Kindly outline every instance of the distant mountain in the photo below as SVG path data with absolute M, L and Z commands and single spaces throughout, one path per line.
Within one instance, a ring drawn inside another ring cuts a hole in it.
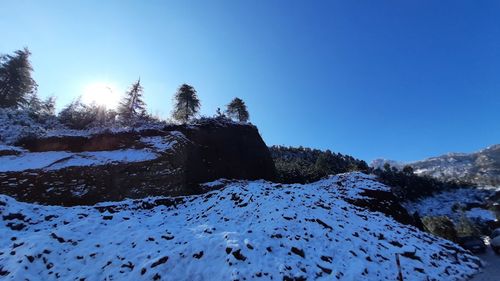
M 401 168 L 404 167 L 405 164 L 402 162 L 386 159 L 380 158 L 372 161 L 370 165 L 371 167 L 376 168 L 383 169 L 384 166 L 387 162 L 391 167 L 395 167 L 399 169 L 403 169 Z
M 413 167 L 416 174 L 427 175 L 444 180 L 455 180 L 472 183 L 480 185 L 489 185 L 500 186 L 500 143 L 476 152 L 468 154 L 464 153 L 452 153 L 415 162 L 409 163 L 402 163 L 388 160 L 378 159 L 373 161 L 371 166 L 375 168 L 383 167 L 384 163 L 389 163 L 390 165 L 400 169 L 405 165 L 409 165 Z

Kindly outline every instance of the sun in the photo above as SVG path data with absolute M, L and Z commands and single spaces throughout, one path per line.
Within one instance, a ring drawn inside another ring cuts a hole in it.
M 116 108 L 120 100 L 121 95 L 117 88 L 113 83 L 101 82 L 94 82 L 89 84 L 84 87 L 82 97 L 82 101 L 89 104 L 94 102 L 100 105 L 104 105 L 108 108 Z

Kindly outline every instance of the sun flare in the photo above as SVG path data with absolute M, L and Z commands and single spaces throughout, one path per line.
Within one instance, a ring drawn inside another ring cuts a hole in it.
M 100 105 L 103 105 L 109 108 L 115 108 L 119 102 L 120 98 L 120 93 L 115 85 L 111 83 L 101 82 L 95 82 L 89 84 L 84 87 L 82 97 L 82 101 L 85 103 L 90 103 L 94 102 Z

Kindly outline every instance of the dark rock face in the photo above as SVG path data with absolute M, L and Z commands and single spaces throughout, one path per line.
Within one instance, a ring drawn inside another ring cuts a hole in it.
M 119 132 L 115 133 L 111 132 L 105 132 L 89 136 L 56 136 L 41 138 L 26 137 L 19 140 L 16 145 L 24 148 L 32 152 L 61 151 L 81 152 L 86 151 L 101 151 L 114 150 L 128 148 L 141 148 L 145 145 L 139 142 L 140 137 L 155 136 L 164 136 L 169 134 L 169 131 L 173 131 L 174 128 L 181 128 L 184 126 L 176 126 L 174 127 L 165 128 L 165 130 L 147 129 L 136 132 L 137 131 Z
M 192 142 L 186 152 L 186 177 L 189 184 L 211 181 L 219 178 L 240 179 L 246 179 L 250 180 L 261 179 L 272 180 L 275 176 L 275 171 L 274 164 L 267 147 L 260 137 L 256 128 L 252 126 L 240 125 L 234 125 L 227 127 L 222 127 L 212 124 L 207 124 L 199 128 L 189 128 L 179 130 Z
M 86 137 L 63 137 L 25 140 L 19 143 L 25 148 L 35 152 L 64 150 L 72 152 L 110 150 L 129 148 L 143 149 L 146 145 L 140 141 L 141 137 L 158 136 L 176 142 L 171 149 L 161 151 L 156 159 L 140 162 L 115 163 L 106 165 L 69 167 L 56 170 L 27 170 L 20 172 L 0 172 L 0 193 L 7 194 L 21 201 L 68 206 L 93 204 L 104 201 L 115 201 L 127 198 L 141 198 L 149 196 L 171 196 L 195 194 L 201 192 L 198 184 L 222 178 L 235 179 L 260 179 L 273 180 L 275 176 L 274 164 L 267 147 L 261 138 L 256 127 L 248 125 L 208 123 L 194 126 L 170 126 L 160 130 L 153 130 L 115 134 L 109 133 Z
M 20 153 L 19 151 L 10 149 L 4 149 L 0 148 L 0 156 L 6 156 L 15 155 L 19 155 Z
M 90 137 L 80 136 L 64 136 L 50 137 L 41 139 L 33 138 L 24 138 L 17 142 L 16 145 L 23 147 L 32 152 L 61 151 L 81 152 L 86 151 L 100 151 L 113 150 L 132 147 L 137 144 L 138 139 L 140 136 L 132 132 L 126 132 L 124 133 L 104 133 Z

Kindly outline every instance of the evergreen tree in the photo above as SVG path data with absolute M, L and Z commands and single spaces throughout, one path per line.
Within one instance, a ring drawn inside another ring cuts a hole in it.
M 405 165 L 402 171 L 403 171 L 404 174 L 409 175 L 413 175 L 414 173 L 414 169 L 409 165 Z
M 81 102 L 81 98 L 79 97 L 66 106 L 59 112 L 58 117 L 60 123 L 72 129 L 84 129 L 88 128 L 95 119 L 94 113 L 89 106 Z
M 314 167 L 319 177 L 327 176 L 330 172 L 331 174 L 333 164 L 330 158 L 327 153 L 320 153 L 315 162 Z
M 33 69 L 29 60 L 30 52 L 26 47 L 22 50 L 18 50 L 12 55 L 4 55 L 0 57 L 0 107 L 20 107 L 24 106 L 28 103 L 30 94 L 36 93 L 37 88 L 37 84 L 31 76 Z
M 391 171 L 391 167 L 389 163 L 385 163 L 383 166 L 385 172 L 390 173 Z
M 234 98 L 227 106 L 227 108 L 226 112 L 229 117 L 233 119 L 233 118 L 238 120 L 241 122 L 247 122 L 249 119 L 249 114 L 247 110 L 247 108 L 244 102 L 244 101 L 239 98 Z
M 30 94 L 26 104 L 24 107 L 26 109 L 33 115 L 42 116 L 55 115 L 55 104 L 56 100 L 54 96 L 51 96 L 45 99 L 46 100 L 41 100 L 36 93 L 32 93 L 34 94 Z
M 120 104 L 118 108 L 118 114 L 120 118 L 124 121 L 128 121 L 143 117 L 146 115 L 145 103 L 142 99 L 143 92 L 143 88 L 140 83 L 140 79 L 138 79 L 130 88 L 125 94 L 125 96 Z
M 174 109 L 172 113 L 172 116 L 174 119 L 184 123 L 187 123 L 191 117 L 195 115 L 199 110 L 200 106 L 200 102 L 197 96 L 196 90 L 191 86 L 187 84 L 182 84 L 178 90 L 175 94 L 174 99 L 175 104 L 174 105 Z
M 41 106 L 40 110 L 42 114 L 49 115 L 55 115 L 56 99 L 54 96 L 50 96 L 43 101 L 41 102 Z
M 224 118 L 226 117 L 224 113 L 222 113 L 220 108 L 219 107 L 216 109 L 216 113 L 215 118 Z
M 105 126 L 110 124 L 111 123 L 109 119 L 109 114 L 112 114 L 112 111 L 108 111 L 105 105 L 101 105 L 94 102 L 87 106 L 87 108 L 88 112 L 93 116 L 93 120 L 90 126 L 95 127 Z
M 350 171 L 369 171 L 369 168 L 365 161 L 359 160 L 347 155 L 337 154 L 333 153 L 329 150 L 325 151 L 301 147 L 296 148 L 279 146 L 273 146 L 269 148 L 274 161 L 278 176 L 281 182 L 286 183 L 303 183 L 316 181 L 327 175 L 332 174 L 344 173 Z

